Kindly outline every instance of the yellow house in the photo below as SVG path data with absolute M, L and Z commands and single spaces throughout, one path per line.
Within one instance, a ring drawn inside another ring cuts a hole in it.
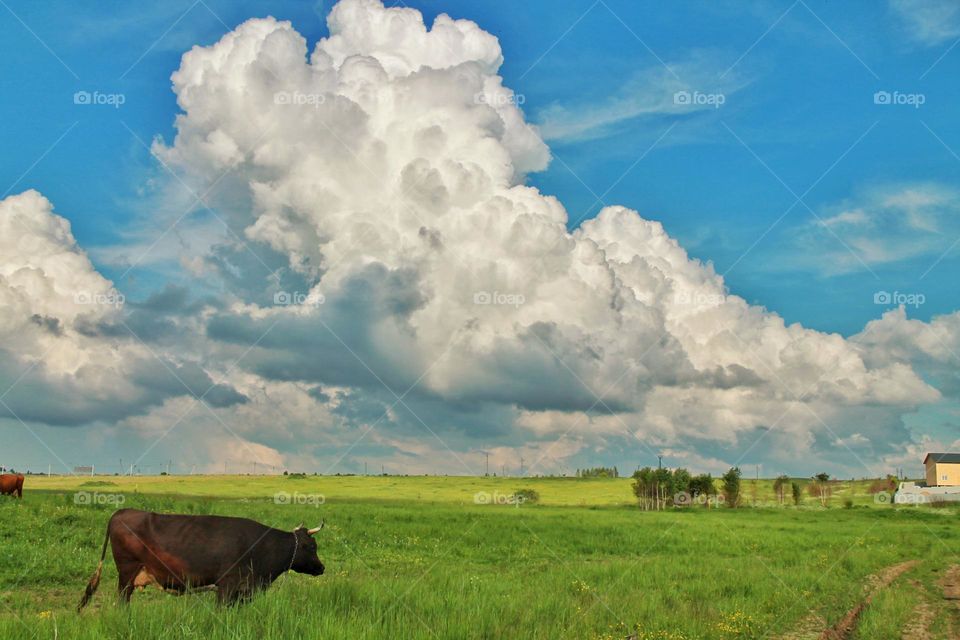
M 926 470 L 926 482 L 927 486 L 960 486 L 960 453 L 928 453 L 924 459 L 924 463 Z

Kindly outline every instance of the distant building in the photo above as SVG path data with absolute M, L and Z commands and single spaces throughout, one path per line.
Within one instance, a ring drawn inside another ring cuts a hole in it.
M 924 460 L 926 471 L 926 485 L 930 487 L 949 487 L 960 486 L 960 453 L 928 453 Z

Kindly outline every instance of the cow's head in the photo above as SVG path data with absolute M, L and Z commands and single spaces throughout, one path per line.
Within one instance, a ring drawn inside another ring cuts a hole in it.
M 305 528 L 302 524 L 295 529 L 293 533 L 297 540 L 297 549 L 296 554 L 291 565 L 292 569 L 297 572 L 315 576 L 323 574 L 325 569 L 317 554 L 317 545 L 313 536 L 324 527 L 322 522 L 318 527 L 310 529 Z

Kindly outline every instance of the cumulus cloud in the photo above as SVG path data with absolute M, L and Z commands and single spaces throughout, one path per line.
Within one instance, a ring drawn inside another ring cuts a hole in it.
M 903 306 L 886 312 L 880 319 L 869 322 L 862 332 L 851 339 L 864 348 L 867 360 L 878 367 L 894 363 L 907 363 L 924 372 L 938 389 L 955 400 L 960 398 L 960 312 L 936 316 L 928 323 L 908 318 Z
M 167 356 L 157 357 L 128 330 L 105 335 L 93 328 L 123 321 L 124 296 L 94 268 L 84 252 L 77 246 L 68 221 L 54 213 L 50 202 L 34 190 L 0 200 L 0 339 L 0 398 L 0 416 L 50 424 L 75 425 L 98 421 L 112 421 L 148 410 L 168 397 L 186 393 L 199 395 L 210 388 L 212 401 L 223 406 L 242 401 L 242 397 L 229 387 L 215 385 L 208 373 L 195 362 Z
M 208 335 L 237 349 L 260 340 L 243 365 L 266 380 L 334 385 L 397 395 L 407 390 L 462 407 L 490 404 L 512 408 L 516 429 L 529 430 L 530 439 L 558 433 L 548 424 L 558 415 L 583 418 L 555 421 L 577 435 L 634 438 L 638 431 L 666 442 L 692 438 L 732 442 L 762 426 L 787 421 L 797 432 L 820 431 L 847 409 L 866 403 L 885 408 L 895 426 L 900 414 L 939 395 L 901 363 L 869 364 L 856 347 L 839 337 L 784 324 L 780 317 L 730 294 L 712 267 L 691 259 L 660 225 L 622 207 L 610 207 L 572 233 L 566 230 L 567 213 L 557 200 L 523 184 L 526 173 L 543 167 L 550 155 L 497 73 L 503 57 L 497 40 L 471 22 L 440 16 L 429 30 L 416 10 L 386 8 L 372 0 L 343 0 L 329 15 L 330 34 L 311 50 L 289 23 L 264 18 L 248 21 L 210 47 L 194 47 L 172 78 L 181 109 L 174 142 L 154 146 L 157 155 L 203 187 L 229 169 L 233 182 L 225 210 L 247 239 L 288 257 L 288 269 L 301 275 L 323 305 L 272 306 L 266 290 L 260 302 L 240 302 L 213 315 Z M 836 424 L 828 442 L 853 436 Z M 783 419 L 795 403 L 815 408 Z M 612 420 L 591 417 L 597 413 L 618 416 Z
M 477 472 L 481 450 L 507 465 L 511 450 L 538 470 L 560 470 L 578 455 L 616 455 L 658 447 L 705 452 L 696 459 L 736 462 L 759 438 L 789 451 L 805 450 L 844 469 L 860 468 L 863 433 L 875 438 L 873 459 L 910 437 L 902 416 L 941 395 L 900 358 L 880 358 L 868 344 L 806 329 L 732 294 L 712 266 L 693 259 L 660 225 L 625 207 L 609 207 L 571 233 L 563 204 L 525 184 L 526 174 L 546 167 L 550 152 L 498 74 L 503 60 L 498 40 L 471 22 L 440 15 L 429 29 L 417 10 L 386 8 L 375 0 L 342 0 L 327 18 L 331 35 L 310 48 L 291 24 L 270 18 L 249 20 L 210 46 L 192 48 L 171 78 L 180 108 L 174 141 L 156 141 L 153 152 L 200 193 L 211 190 L 210 203 L 239 236 L 212 250 L 193 271 L 220 274 L 228 294 L 220 301 L 192 305 L 172 289 L 119 316 L 100 308 L 81 324 L 67 297 L 79 285 L 106 291 L 111 284 L 94 271 L 40 196 L 32 195 L 53 248 L 48 268 L 31 266 L 33 251 L 17 255 L 0 272 L 17 306 L 8 335 L 27 327 L 36 340 L 65 342 L 59 371 L 110 390 L 135 387 L 153 392 L 116 427 L 165 441 L 179 421 L 206 444 L 198 450 L 247 461 L 263 455 L 275 464 L 353 461 L 361 440 L 368 459 L 419 470 Z M 152 378 L 147 362 L 182 374 L 190 393 Z M 151 325 L 152 346 L 118 339 L 116 328 Z M 190 401 L 218 379 L 217 398 L 184 419 Z M 96 376 L 78 376 L 81 364 L 108 350 Z M 39 346 L 17 346 L 21 362 L 43 352 Z

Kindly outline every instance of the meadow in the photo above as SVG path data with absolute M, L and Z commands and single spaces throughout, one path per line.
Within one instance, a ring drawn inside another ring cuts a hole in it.
M 0 497 L 0 638 L 256 638 L 260 640 L 287 638 L 513 638 L 588 639 L 637 637 L 662 639 L 815 638 L 876 590 L 848 638 L 899 638 L 921 619 L 923 638 L 953 638 L 960 629 L 960 609 L 942 598 L 940 583 L 948 567 L 960 563 L 960 516 L 956 508 L 898 507 L 876 503 L 865 482 L 838 483 L 828 509 L 807 495 L 802 506 L 777 506 L 770 481 L 744 482 L 743 501 L 761 506 L 737 509 L 693 507 L 646 513 L 635 507 L 628 479 L 461 478 L 457 477 L 101 476 L 93 477 L 28 477 L 23 501 Z M 81 615 L 73 610 L 98 559 L 109 514 L 120 506 L 181 513 L 211 513 L 249 517 L 281 529 L 327 521 L 317 540 L 327 573 L 317 578 L 288 573 L 246 607 L 218 608 L 210 592 L 177 597 L 151 589 L 135 594 L 130 607 L 116 605 L 116 573 L 109 556 L 99 593 Z M 502 498 L 521 488 L 535 489 L 541 496 L 539 504 L 504 504 Z M 910 561 L 884 590 L 877 587 L 885 568 Z

